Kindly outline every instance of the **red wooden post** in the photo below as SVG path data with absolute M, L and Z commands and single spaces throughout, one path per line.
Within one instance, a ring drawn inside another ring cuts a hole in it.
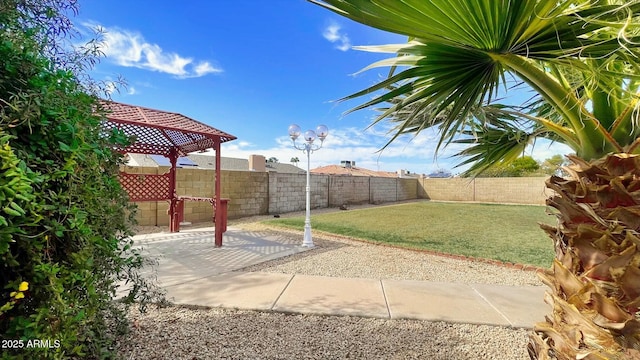
M 184 220 L 184 216 L 185 200 L 181 199 L 178 199 L 177 204 L 177 220 L 178 224 L 182 223 Z
M 229 199 L 225 198 L 221 200 L 221 208 L 220 210 L 222 213 L 221 217 L 222 221 L 222 231 L 223 233 L 227 231 L 227 220 L 228 214 L 227 216 L 228 203 Z
M 168 157 L 170 161 L 171 165 L 170 174 L 169 189 L 169 193 L 171 197 L 170 202 L 169 210 L 170 220 L 170 233 L 179 232 L 180 222 L 178 211 L 178 202 L 176 190 L 176 171 L 178 154 L 175 148 L 172 148 Z
M 222 205 L 221 202 L 221 165 L 220 156 L 221 142 L 219 138 L 214 141 L 215 161 L 215 199 L 214 197 L 215 205 L 215 247 L 222 247 L 222 242 L 223 232 L 225 231 L 223 223 L 227 221 L 223 217 L 223 213 L 221 210 Z

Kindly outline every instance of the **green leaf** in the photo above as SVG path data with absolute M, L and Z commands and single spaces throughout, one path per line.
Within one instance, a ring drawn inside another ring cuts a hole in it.
M 58 142 L 59 146 L 60 149 L 65 152 L 71 152 L 72 150 L 68 145 L 62 142 Z

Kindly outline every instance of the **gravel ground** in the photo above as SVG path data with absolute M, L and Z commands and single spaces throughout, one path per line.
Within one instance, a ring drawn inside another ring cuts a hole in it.
M 457 259 L 444 256 L 433 255 L 429 253 L 373 244 L 325 235 L 313 235 L 316 249 L 241 269 L 243 271 L 254 271 L 339 277 L 429 281 L 474 284 L 491 284 L 521 286 L 543 285 L 534 271 L 525 271 L 483 262 Z M 264 233 L 275 230 L 266 230 L 258 225 L 251 225 L 244 228 Z M 290 232 L 290 236 L 301 238 L 301 235 Z
M 406 320 L 387 320 L 355 317 L 315 316 L 214 309 L 165 308 L 151 311 L 145 315 L 133 314 L 135 326 L 121 353 L 127 359 L 282 359 L 440 359 L 445 360 L 466 359 L 528 359 L 526 352 L 526 331 L 521 329 L 511 329 L 487 326 Z
M 150 309 L 145 315 L 132 310 L 132 332 L 120 343 L 119 352 L 126 359 L 380 359 L 506 359 L 529 359 L 526 350 L 528 330 L 504 327 L 409 320 L 391 320 L 342 316 L 293 315 L 270 312 L 241 311 L 230 309 L 204 309 L 181 307 Z M 314 233 L 315 249 L 288 257 L 249 267 L 241 270 L 344 277 L 423 280 L 446 282 L 512 285 L 542 285 L 535 273 L 482 262 L 456 259 L 415 251 L 377 245 Z M 233 222 L 229 224 L 249 230 L 274 231 L 254 222 L 268 217 L 262 216 Z M 277 230 L 279 234 L 300 238 L 300 233 Z M 158 229 L 142 228 L 140 232 L 150 232 Z

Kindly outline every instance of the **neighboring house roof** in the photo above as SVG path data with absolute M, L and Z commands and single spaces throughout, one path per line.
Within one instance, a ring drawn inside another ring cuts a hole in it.
M 237 158 L 221 157 L 221 169 L 226 170 L 244 171 L 248 171 L 248 160 L 244 159 Z M 215 169 L 215 156 L 202 154 L 189 154 L 188 158 L 197 164 L 198 168 L 207 169 Z
M 338 175 L 357 176 L 385 177 L 398 177 L 398 174 L 394 172 L 376 171 L 354 166 L 349 167 L 340 165 L 329 165 L 322 167 L 316 168 L 311 170 L 311 173 L 320 174 Z
M 158 167 L 158 165 L 149 155 L 143 154 L 128 153 L 125 156 L 127 166 L 138 167 Z
M 452 174 L 450 172 L 443 170 L 439 170 L 426 175 L 430 178 L 448 178 L 452 177 Z
M 266 170 L 269 171 L 274 171 L 280 173 L 304 173 L 307 171 L 296 166 L 291 164 L 281 163 L 271 163 L 267 162 L 266 166 Z
M 215 156 L 202 154 L 190 154 L 185 158 L 179 157 L 177 163 L 177 167 L 195 167 L 202 169 L 215 169 Z M 168 166 L 168 159 L 155 159 L 151 155 L 129 153 L 128 158 L 127 165 L 137 167 L 149 167 Z M 221 169 L 235 171 L 249 171 L 249 161 L 245 159 L 225 157 L 221 157 Z M 265 170 L 281 173 L 303 173 L 306 172 L 302 169 L 290 164 L 274 163 L 268 163 Z M 166 165 L 164 160 L 166 160 Z
M 133 153 L 126 153 L 127 161 L 125 165 L 135 167 L 149 167 L 170 166 L 170 162 L 168 158 L 161 155 L 153 155 Z M 190 158 L 180 156 L 177 160 L 177 167 L 192 166 L 197 165 Z M 215 161 L 215 157 L 212 157 L 212 160 Z

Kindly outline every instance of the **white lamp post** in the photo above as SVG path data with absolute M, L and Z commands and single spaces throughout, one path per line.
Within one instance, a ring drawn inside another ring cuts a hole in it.
M 305 141 L 306 142 L 299 146 L 296 144 L 296 140 L 301 134 L 301 128 L 295 124 L 291 124 L 288 129 L 289 135 L 292 140 L 294 148 L 303 151 L 307 156 L 306 190 L 306 213 L 304 231 L 304 236 L 302 246 L 308 247 L 312 247 L 314 246 L 311 233 L 310 208 L 310 154 L 322 147 L 323 142 L 328 135 L 328 128 L 324 125 L 319 125 L 315 131 L 311 130 L 307 130 L 303 136 Z M 320 145 L 313 146 L 316 137 L 321 140 Z

